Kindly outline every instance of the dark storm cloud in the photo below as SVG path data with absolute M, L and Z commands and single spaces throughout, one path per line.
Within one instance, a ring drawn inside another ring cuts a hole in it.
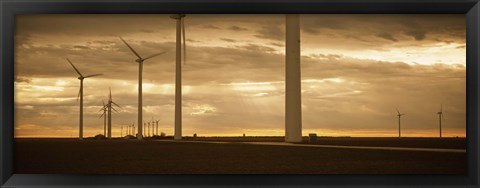
M 225 38 L 221 38 L 221 40 L 228 42 L 232 42 L 233 43 L 238 42 L 236 40 L 232 39 Z
M 204 25 L 203 28 L 210 29 L 220 29 L 222 28 L 209 24 L 208 25 Z
M 398 40 L 394 38 L 394 36 L 390 33 L 383 32 L 383 33 L 376 34 L 376 36 L 382 38 L 396 42 L 398 41 Z
M 281 27 L 281 25 L 271 25 L 267 26 L 261 26 L 263 27 L 259 30 L 257 30 L 258 33 L 259 34 L 254 36 L 261 38 L 277 40 L 281 40 L 283 41 L 285 37 L 285 31 L 284 27 Z
M 248 29 L 243 27 L 240 27 L 235 25 L 233 26 L 232 26 L 228 28 L 229 30 L 238 31 L 248 31 Z
M 348 48 L 360 48 L 367 44 L 372 46 L 387 47 L 391 43 L 401 41 L 401 42 L 412 41 L 422 41 L 427 40 L 433 42 L 436 40 L 447 40 L 461 43 L 465 42 L 465 19 L 464 15 L 384 15 L 369 15 L 363 14 L 361 15 L 302 15 L 301 26 L 302 30 L 308 35 L 321 36 L 337 38 L 347 38 L 351 39 Z M 374 38 L 388 39 L 386 40 L 378 40 Z

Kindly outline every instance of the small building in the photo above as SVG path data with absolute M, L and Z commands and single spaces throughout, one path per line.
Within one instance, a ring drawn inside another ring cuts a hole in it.
M 315 133 L 309 133 L 309 142 L 316 142 L 317 140 L 317 134 Z

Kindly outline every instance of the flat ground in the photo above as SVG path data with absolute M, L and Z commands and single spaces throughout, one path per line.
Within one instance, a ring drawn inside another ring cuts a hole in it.
M 15 139 L 15 173 L 44 174 L 58 173 L 65 174 L 454 174 L 465 175 L 467 167 L 467 153 L 412 151 L 374 150 L 333 148 L 297 147 L 266 145 L 256 145 L 240 143 L 251 141 L 282 141 L 275 137 L 200 138 L 187 138 L 182 142 L 175 142 L 152 140 L 146 140 L 142 141 L 117 139 L 109 140 L 98 140 L 88 139 L 81 141 L 74 139 Z M 321 138 L 313 144 L 332 145 L 416 147 L 465 149 L 465 139 L 449 139 L 407 138 L 403 139 L 389 138 Z M 202 141 L 227 141 L 233 143 L 219 144 L 204 142 L 188 142 L 189 140 Z

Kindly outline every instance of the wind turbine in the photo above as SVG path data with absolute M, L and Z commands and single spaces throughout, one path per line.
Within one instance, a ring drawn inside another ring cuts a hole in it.
M 78 74 L 79 75 L 78 79 L 80 80 L 80 86 L 79 93 L 77 97 L 77 101 L 79 96 L 80 100 L 80 107 L 79 124 L 79 139 L 82 140 L 83 140 L 83 80 L 86 78 L 103 75 L 104 74 L 95 74 L 84 76 L 80 73 L 80 72 L 68 58 L 65 59 L 68 61 Z
M 132 135 L 135 136 L 135 124 L 133 121 L 132 126 Z
M 108 139 L 111 139 L 112 120 L 111 119 L 112 110 L 114 110 L 115 112 L 119 112 L 112 106 L 115 105 L 120 108 L 121 108 L 120 106 L 113 101 L 111 92 L 111 88 L 109 88 L 109 100 L 107 104 L 108 110 Z
M 182 138 L 182 96 L 181 98 L 182 93 L 181 86 L 182 86 L 181 82 L 181 78 L 182 46 L 182 37 L 183 39 L 183 48 L 184 64 L 186 64 L 186 52 L 185 33 L 184 20 L 185 14 L 174 14 L 169 17 L 176 20 L 176 70 L 175 93 L 175 127 L 174 140 L 181 140 Z
M 397 107 L 396 111 L 397 109 L 398 122 L 398 126 L 399 130 L 398 135 L 399 139 L 401 136 L 401 116 L 405 115 L 407 114 L 401 114 L 398 109 Z
M 126 125 L 126 134 L 127 136 L 131 133 L 129 133 L 130 129 L 130 125 Z
M 145 132 L 143 132 L 146 136 L 146 131 L 147 127 L 146 126 L 146 122 L 144 120 L 144 126 L 143 124 L 144 130 L 143 131 Z
M 119 137 L 123 137 L 123 124 L 121 127 L 121 136 Z
M 103 106 L 100 110 L 100 111 L 104 111 L 103 112 L 99 118 L 101 118 L 103 115 L 104 119 L 104 135 L 106 138 L 106 126 L 107 114 L 108 108 L 106 104 L 105 105 L 104 101 L 102 101 L 103 105 Z
M 156 135 L 160 135 L 158 133 L 158 126 L 159 120 L 156 120 Z
M 120 38 L 125 44 L 134 54 L 134 55 L 139 58 L 135 60 L 139 65 L 139 69 L 138 88 L 138 122 L 143 122 L 142 119 L 142 112 L 143 108 L 142 101 L 142 78 L 143 62 L 148 59 L 155 57 L 162 54 L 166 53 L 167 52 L 162 52 L 151 55 L 146 57 L 147 58 L 143 58 L 124 40 L 121 36 Z M 138 126 L 138 139 L 140 140 L 143 138 L 142 133 L 142 126 Z
M 439 117 L 439 133 L 441 139 L 442 137 L 442 118 L 444 118 L 443 111 L 443 106 L 441 103 L 441 107 L 439 112 L 437 112 L 437 113 Z
M 147 135 L 150 136 L 150 122 L 147 122 Z

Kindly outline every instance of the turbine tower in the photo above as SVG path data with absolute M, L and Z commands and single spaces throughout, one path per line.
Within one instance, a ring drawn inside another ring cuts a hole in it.
M 150 137 L 150 122 L 147 122 L 147 136 Z
M 441 103 L 441 107 L 439 112 L 437 112 L 437 113 L 439 117 L 439 135 L 441 139 L 442 137 L 442 118 L 444 118 L 443 111 L 443 106 Z
M 158 133 L 158 126 L 159 120 L 156 120 L 156 135 L 160 135 Z
M 99 118 L 101 118 L 103 115 L 104 119 L 104 134 L 103 134 L 106 138 L 106 126 L 107 114 L 108 108 L 106 104 L 105 105 L 104 101 L 102 101 L 103 105 L 103 106 L 100 110 L 100 111 L 104 111 L 103 112 Z
M 116 112 L 119 112 L 112 106 L 115 105 L 120 108 L 121 108 L 120 106 L 113 101 L 111 92 L 111 88 L 109 88 L 110 93 L 109 94 L 109 100 L 107 104 L 108 110 L 108 139 L 111 139 L 112 120 L 111 118 L 112 110 Z
M 397 107 L 396 111 L 397 109 L 398 123 L 398 137 L 401 138 L 401 116 L 405 115 L 407 114 L 401 114 L 398 109 Z
M 182 37 L 183 39 L 183 48 L 184 64 L 185 62 L 186 52 L 185 33 L 184 20 L 185 14 L 174 14 L 169 17 L 176 20 L 176 70 L 175 93 L 175 125 L 174 140 L 182 140 L 182 93 L 181 86 L 182 86 L 181 82 L 182 76 L 181 78 L 182 46 Z M 183 33 L 183 38 L 182 36 Z
M 148 59 L 152 58 L 165 53 L 166 52 L 162 52 L 151 55 L 145 58 L 143 58 L 125 41 L 121 36 L 120 38 L 125 44 L 132 52 L 138 59 L 134 60 L 139 64 L 139 68 L 138 87 L 138 122 L 143 122 L 142 119 L 142 113 L 143 109 L 142 100 L 142 78 L 143 62 Z M 142 140 L 143 136 L 142 135 L 142 126 L 138 126 L 138 139 L 141 140 Z
M 285 142 L 302 142 L 302 120 L 301 97 L 301 64 L 300 54 L 301 56 L 300 47 L 300 18 L 298 14 L 286 14 L 286 35 L 285 56 L 286 60 L 285 71 L 285 119 Z
M 68 58 L 66 58 L 66 59 L 71 65 L 75 70 L 79 76 L 78 78 L 80 81 L 80 87 L 77 99 L 77 101 L 79 96 L 80 100 L 80 107 L 79 124 L 79 140 L 83 140 L 83 80 L 86 78 L 103 75 L 104 74 L 95 74 L 91 75 L 83 76 L 80 72 Z
M 133 124 L 135 124 L 133 121 L 132 126 L 132 135 L 135 136 L 136 136 L 135 133 L 135 125 Z

